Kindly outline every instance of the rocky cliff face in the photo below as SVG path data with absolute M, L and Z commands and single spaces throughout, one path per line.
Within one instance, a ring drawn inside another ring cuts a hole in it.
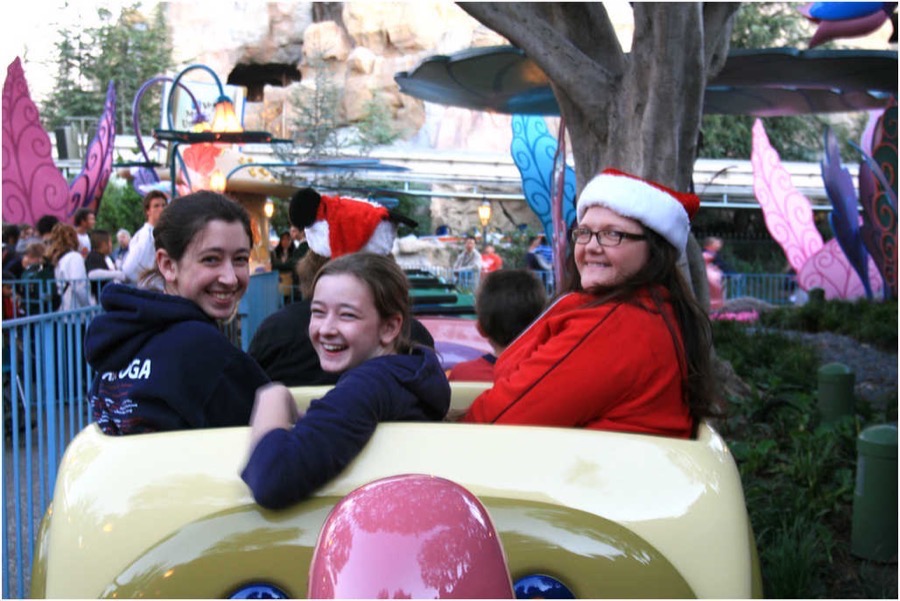
M 393 76 L 399 71 L 412 70 L 422 59 L 435 54 L 448 54 L 471 47 L 504 44 L 505 40 L 467 15 L 455 3 L 443 1 L 313 3 L 302 2 L 257 3 L 248 1 L 223 4 L 206 2 L 168 3 L 167 13 L 173 36 L 176 60 L 182 67 L 197 61 L 209 65 L 224 81 L 237 65 L 279 64 L 299 68 L 303 80 L 283 86 L 264 86 L 261 102 L 246 103 L 245 127 L 273 132 L 280 137 L 294 137 L 299 104 L 310 97 L 317 79 L 327 78 L 342 93 L 337 113 L 342 124 L 354 124 L 365 117 L 369 101 L 376 100 L 390 109 L 391 127 L 402 136 L 395 146 L 411 150 L 426 149 L 508 153 L 511 139 L 510 117 L 430 104 L 400 93 Z M 448 225 L 458 233 L 477 226 L 476 209 L 478 202 L 435 198 L 431 206 L 434 225 Z M 537 220 L 524 202 L 506 202 L 505 207 L 513 216 L 515 222 L 537 227 Z M 496 225 L 506 230 L 514 224 L 499 214 Z
M 350 125 L 364 118 L 368 101 L 378 99 L 390 108 L 394 128 L 409 143 L 417 146 L 506 152 L 508 145 L 498 141 L 489 131 L 508 127 L 509 118 L 441 107 L 427 114 L 423 102 L 401 94 L 393 78 L 396 72 L 413 69 L 426 56 L 452 53 L 466 48 L 507 43 L 504 39 L 475 21 L 452 2 L 358 2 L 334 3 L 289 2 L 265 3 L 231 2 L 228 9 L 206 2 L 166 4 L 177 61 L 183 66 L 196 61 L 207 64 L 225 80 L 236 65 L 286 64 L 300 69 L 303 81 L 285 86 L 265 86 L 263 102 L 247 105 L 248 127 L 258 127 L 290 137 L 297 111 L 293 97 L 313 88 L 320 68 L 333 85 L 342 91 L 338 115 L 341 121 Z M 329 4 L 330 10 L 314 10 L 314 4 Z M 328 20 L 314 20 L 330 16 Z

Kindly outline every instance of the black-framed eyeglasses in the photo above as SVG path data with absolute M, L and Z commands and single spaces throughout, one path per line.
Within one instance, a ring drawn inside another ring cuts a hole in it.
M 645 240 L 647 235 L 630 233 L 613 230 L 593 231 L 587 228 L 575 228 L 571 233 L 571 238 L 574 243 L 579 244 L 588 244 L 593 236 L 596 238 L 599 245 L 606 247 L 619 246 L 623 239 L 634 240 Z

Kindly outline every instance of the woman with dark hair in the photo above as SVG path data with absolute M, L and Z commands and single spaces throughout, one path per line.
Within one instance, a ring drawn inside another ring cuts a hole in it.
M 289 231 L 283 231 L 280 235 L 278 244 L 271 250 L 270 257 L 271 270 L 279 273 L 280 288 L 284 299 L 284 304 L 288 304 L 294 300 L 296 281 L 296 276 L 294 272 L 297 262 L 294 252 L 293 242 Z
M 280 235 L 278 244 L 274 248 L 271 253 L 271 268 L 274 270 L 291 272 L 294 266 L 289 263 L 293 251 L 291 238 L 289 231 L 283 231 Z
M 197 428 L 247 425 L 256 389 L 270 381 L 258 364 L 221 334 L 218 323 L 232 320 L 249 283 L 249 260 L 252 238 L 249 215 L 239 204 L 224 196 L 206 190 L 172 200 L 152 231 L 157 255 L 150 274 L 161 282 L 163 293 L 113 283 L 105 287 L 100 298 L 105 312 L 91 322 L 85 344 L 87 360 L 97 373 L 89 394 L 95 421 L 106 434 L 126 434 Z
M 408 280 L 392 257 L 363 252 L 344 255 L 325 264 L 315 276 L 308 333 L 323 370 L 340 375 L 335 387 L 313 402 L 301 418 L 288 387 L 275 383 L 258 391 L 251 423 L 251 454 L 242 475 L 260 506 L 278 509 L 299 501 L 336 476 L 361 451 L 381 421 L 441 421 L 450 406 L 450 386 L 434 350 L 411 342 Z
M 696 301 L 676 262 L 687 246 L 691 217 L 699 207 L 699 198 L 617 170 L 607 169 L 586 185 L 577 202 L 578 225 L 571 232 L 577 276 L 570 279 L 567 290 L 503 352 L 495 367 L 494 387 L 476 398 L 463 420 L 468 422 L 583 427 L 691 438 L 700 419 L 714 414 L 717 398 L 711 364 L 711 328 L 705 312 Z

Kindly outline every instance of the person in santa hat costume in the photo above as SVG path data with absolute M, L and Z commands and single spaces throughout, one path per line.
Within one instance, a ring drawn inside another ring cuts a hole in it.
M 618 170 L 608 169 L 591 179 L 577 200 L 577 224 L 570 234 L 577 273 L 564 293 L 503 352 L 494 367 L 494 386 L 477 397 L 462 420 L 466 422 L 580 427 L 688 438 L 695 434 L 699 420 L 716 414 L 717 392 L 712 372 L 710 323 L 676 264 L 686 248 L 691 218 L 699 208 L 699 198 Z
M 310 187 L 296 192 L 291 198 L 289 214 L 292 225 L 304 230 L 309 249 L 296 266 L 302 300 L 291 303 L 269 316 L 262 322 L 251 340 L 248 352 L 259 364 L 271 379 L 290 387 L 335 384 L 340 375 L 322 370 L 318 357 L 309 339 L 308 331 L 311 315 L 312 282 L 320 269 L 331 260 L 347 254 L 363 251 L 386 255 L 391 255 L 398 222 L 415 227 L 415 222 L 376 203 L 347 197 L 322 195 Z M 411 319 L 412 341 L 434 348 L 434 340 L 426 328 L 416 319 Z

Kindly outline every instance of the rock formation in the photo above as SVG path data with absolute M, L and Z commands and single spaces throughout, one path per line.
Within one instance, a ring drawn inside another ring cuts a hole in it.
M 245 126 L 249 129 L 271 131 L 279 137 L 291 138 L 297 135 L 298 104 L 309 98 L 316 83 L 325 77 L 341 94 L 336 113 L 340 123 L 350 126 L 365 118 L 371 100 L 389 108 L 392 129 L 400 135 L 394 146 L 414 152 L 418 149 L 508 153 L 511 139 L 510 117 L 432 104 L 401 94 L 393 76 L 399 71 L 412 70 L 422 59 L 435 54 L 448 54 L 471 47 L 505 44 L 505 40 L 473 19 L 451 1 L 419 1 L 415 2 L 357 2 L 335 3 L 290 2 L 269 3 L 233 2 L 226 11 L 213 2 L 167 3 L 167 16 L 172 34 L 176 60 L 181 67 L 197 61 L 209 65 L 225 81 L 238 66 L 245 71 L 264 64 L 269 70 L 278 65 L 301 70 L 302 81 L 263 87 L 261 103 L 249 98 L 245 110 Z M 455 233 L 479 227 L 476 212 L 479 201 L 437 198 L 432 200 L 432 220 L 435 226 L 448 224 Z M 523 222 L 537 229 L 539 223 L 524 202 L 508 201 L 503 209 L 514 218 L 511 222 L 497 206 L 492 224 L 505 230 Z M 503 191 L 518 194 L 518 189 Z

